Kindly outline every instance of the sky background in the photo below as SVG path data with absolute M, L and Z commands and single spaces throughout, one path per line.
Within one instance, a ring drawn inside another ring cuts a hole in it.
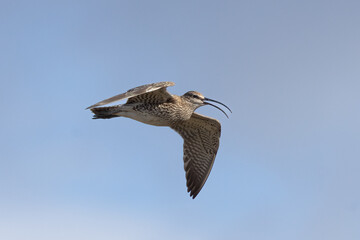
M 360 239 L 360 27 L 359 1 L 130 1 L 34 1 L 0 0 L 0 7 L 0 140 L 0 238 L 5 240 L 96 239 L 184 239 L 315 240 Z M 210 177 L 195 201 L 187 195 L 182 157 L 182 138 L 170 129 L 146 125 L 129 119 L 91 120 L 92 114 L 83 109 L 99 101 L 140 85 L 160 81 L 172 81 L 177 84 L 167 90 L 179 96 L 192 89 L 228 105 L 233 111 L 229 120 L 216 108 L 204 107 L 197 112 L 219 119 L 223 125 L 220 148 Z

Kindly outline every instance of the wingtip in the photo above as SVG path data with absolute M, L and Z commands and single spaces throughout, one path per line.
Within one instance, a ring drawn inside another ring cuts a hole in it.
M 194 190 L 189 187 L 188 186 L 187 191 L 192 199 L 195 199 L 199 192 L 194 191 Z
M 195 199 L 200 192 L 201 191 L 201 187 L 200 189 L 188 189 L 188 192 L 190 192 L 190 197 L 193 199 Z
M 199 193 L 195 193 L 191 192 L 190 195 L 191 198 L 194 199 L 195 199 L 198 194 Z
M 90 110 L 93 108 L 94 108 L 98 106 L 98 104 L 93 104 L 95 105 L 92 105 L 86 108 L 85 110 L 91 109 Z

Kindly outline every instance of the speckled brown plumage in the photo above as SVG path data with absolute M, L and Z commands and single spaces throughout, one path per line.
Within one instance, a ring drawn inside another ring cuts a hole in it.
M 180 134 L 184 140 L 183 152 L 184 168 L 186 172 L 187 189 L 193 199 L 196 197 L 204 185 L 211 171 L 219 146 L 219 142 L 221 131 L 221 126 L 218 120 L 195 113 L 196 108 L 206 105 L 210 105 L 219 109 L 226 115 L 224 111 L 216 106 L 204 101 L 213 101 L 221 104 L 230 110 L 228 107 L 221 103 L 204 97 L 200 93 L 193 91 L 188 92 L 181 96 L 172 95 L 166 91 L 166 87 L 175 85 L 171 82 L 158 82 L 160 83 L 149 84 L 131 89 L 126 92 L 102 101 L 91 106 L 89 108 L 94 114 L 95 119 L 101 118 L 126 117 L 148 124 L 158 126 L 168 126 Z M 99 107 L 103 105 L 128 98 L 127 103 L 108 107 Z
M 186 172 L 187 186 L 187 190 L 194 199 L 202 188 L 208 177 L 212 168 L 219 146 L 219 141 L 221 133 L 221 126 L 218 120 L 195 113 L 194 112 L 189 120 L 178 122 L 170 127 L 183 137 L 184 141 L 183 152 L 184 168 Z

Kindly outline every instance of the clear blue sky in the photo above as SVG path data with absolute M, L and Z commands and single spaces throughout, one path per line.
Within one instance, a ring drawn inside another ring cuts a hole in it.
M 360 1 L 66 1 L 31 1 L 1 0 L 0 5 L 0 105 L 2 110 L 0 120 L 0 238 L 8 240 L 92 239 L 188 239 L 315 240 L 360 239 L 360 24 Z M 167 90 L 179 96 L 189 90 L 196 90 L 231 107 L 234 113 L 228 119 L 217 109 L 203 106 L 198 112 L 219 119 L 222 124 L 221 145 L 211 174 L 204 188 L 194 201 L 186 193 L 182 156 L 182 139 L 171 129 L 145 125 L 128 119 L 92 120 L 90 112 L 83 109 L 98 101 L 140 85 L 159 81 L 172 81 L 177 84 Z

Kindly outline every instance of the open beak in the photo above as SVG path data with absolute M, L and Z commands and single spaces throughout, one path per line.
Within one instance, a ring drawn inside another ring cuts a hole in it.
M 205 102 L 205 101 L 209 101 L 217 103 L 223 105 L 225 107 L 232 113 L 231 109 L 224 104 L 218 101 L 207 98 L 204 98 L 204 104 L 207 105 L 213 106 L 214 107 L 218 109 L 223 112 L 226 116 L 228 118 L 229 118 L 228 116 L 222 109 L 215 105 L 208 102 Z

